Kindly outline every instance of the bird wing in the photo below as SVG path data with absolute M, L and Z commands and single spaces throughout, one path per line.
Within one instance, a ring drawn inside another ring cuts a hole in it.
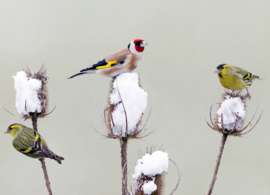
M 15 139 L 14 137 L 13 144 L 14 148 L 20 152 L 31 157 L 38 158 L 45 157 L 52 158 L 53 155 L 52 154 L 47 145 L 45 141 L 37 132 L 32 129 L 28 128 L 27 128 L 19 134 L 18 135 Z
M 114 66 L 123 66 L 125 62 L 125 61 L 131 53 L 127 48 L 124 49 L 119 51 L 107 57 L 100 61 L 95 64 L 94 64 L 87 68 L 83 69 L 80 71 L 81 73 L 93 70 L 108 68 Z
M 253 74 L 239 67 L 234 67 L 234 73 L 241 77 L 243 80 L 252 80 L 253 78 Z
M 13 145 L 15 149 L 21 152 L 29 151 L 32 149 L 30 149 L 34 143 L 35 139 L 34 133 L 33 132 L 34 130 L 30 131 L 32 130 L 30 128 L 26 128 L 28 129 L 23 130 L 15 137 L 13 141 Z

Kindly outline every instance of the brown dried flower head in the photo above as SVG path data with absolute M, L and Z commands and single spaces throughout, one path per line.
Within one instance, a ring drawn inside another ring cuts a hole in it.
M 156 195 L 160 195 L 164 194 L 165 179 L 165 175 L 167 171 L 168 167 L 169 157 L 168 159 L 168 154 L 164 152 L 162 148 L 156 150 L 156 148 L 151 146 L 149 150 L 147 147 L 146 153 L 143 154 L 142 150 L 140 154 L 140 159 L 139 159 L 135 168 L 135 173 L 133 176 L 133 183 L 132 194 L 137 195 L 143 195 L 147 194 Z
M 257 111 L 257 109 L 255 112 L 251 120 L 244 128 L 243 126 L 246 113 L 246 96 L 242 96 L 240 92 L 236 93 L 232 93 L 226 92 L 222 95 L 222 101 L 219 105 L 218 111 L 217 111 L 213 122 L 211 114 L 213 105 L 211 106 L 210 111 L 210 118 L 211 124 L 207 123 L 210 128 L 223 134 L 234 136 L 241 136 L 249 132 L 255 127 L 259 120 L 261 116 L 261 114 L 259 118 L 255 125 L 249 130 L 247 130 L 247 129 L 251 123 L 254 118 Z
M 147 103 L 147 94 L 141 87 L 139 77 L 137 73 L 124 73 L 113 78 L 110 84 L 109 94 L 108 99 L 108 105 L 104 112 L 105 117 L 106 121 L 106 125 L 108 130 L 108 138 L 120 138 L 125 137 L 128 139 L 132 138 L 136 139 L 144 137 L 143 134 L 145 124 L 142 128 L 142 119 Z
M 37 118 L 44 117 L 48 115 L 47 113 L 48 101 L 48 94 L 47 87 L 46 85 L 49 78 L 46 75 L 46 70 L 44 66 L 42 66 L 37 72 L 33 72 L 28 68 L 20 72 L 19 71 L 15 77 L 14 75 L 15 84 L 15 88 L 17 93 L 16 98 L 16 106 L 19 113 L 24 119 L 32 118 L 34 116 Z
M 161 147 L 157 149 L 156 146 L 151 146 L 150 148 L 146 147 L 146 153 L 139 151 L 139 155 L 140 159 L 137 162 L 135 168 L 135 172 L 132 176 L 133 178 L 132 189 L 132 193 L 127 193 L 133 195 L 160 195 L 164 194 L 165 184 L 165 175 L 167 174 L 169 162 L 170 160 L 174 164 L 177 169 L 178 175 L 178 180 L 176 185 L 170 194 L 173 195 L 177 189 L 180 182 L 180 173 L 178 168 L 174 161 L 168 158 L 168 154 L 163 151 L 165 150 Z

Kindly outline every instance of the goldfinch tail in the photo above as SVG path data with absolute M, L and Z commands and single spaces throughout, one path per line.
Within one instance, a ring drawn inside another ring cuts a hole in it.
M 74 75 L 73 75 L 67 79 L 75 78 L 74 77 L 85 74 L 86 73 L 78 73 Z

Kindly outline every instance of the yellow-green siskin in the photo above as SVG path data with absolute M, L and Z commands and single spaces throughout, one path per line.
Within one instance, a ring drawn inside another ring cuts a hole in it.
M 23 125 L 19 124 L 13 124 L 8 127 L 8 129 L 3 133 L 7 134 L 11 134 L 11 135 L 13 139 L 13 145 L 16 150 L 30 157 L 37 158 L 48 158 L 56 160 L 59 164 L 61 164 L 61 160 L 64 160 L 64 158 L 60 156 L 59 156 L 51 151 L 43 138 L 34 130 Z
M 258 76 L 254 75 L 251 73 L 241 68 L 234 66 L 233 66 L 226 64 L 219 64 L 221 65 L 217 66 L 216 71 L 213 73 L 217 73 L 221 84 L 225 88 L 233 90 L 232 92 L 234 92 L 236 90 L 241 90 L 245 88 L 246 88 L 247 92 L 247 97 L 251 98 L 247 88 L 251 86 L 252 85 L 252 81 L 256 79 L 262 79 Z

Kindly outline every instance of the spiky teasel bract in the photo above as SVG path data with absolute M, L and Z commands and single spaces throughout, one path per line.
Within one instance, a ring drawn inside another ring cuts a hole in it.
M 39 91 L 38 92 L 38 98 L 41 104 L 41 112 L 29 112 L 29 115 L 31 116 L 25 115 L 22 116 L 26 119 L 31 118 L 34 114 L 36 118 L 40 118 L 44 117 L 48 115 L 47 110 L 49 101 L 48 94 L 47 86 L 47 82 L 49 79 L 46 75 L 46 69 L 43 64 L 40 69 L 36 72 L 32 71 L 27 67 L 26 69 L 23 69 L 29 79 L 30 78 L 35 79 L 41 81 L 41 87 Z M 27 105 L 27 102 L 26 103 Z
M 210 111 L 210 118 L 211 124 L 210 124 L 206 121 L 209 127 L 214 130 L 226 135 L 231 136 L 241 136 L 248 133 L 249 132 L 255 127 L 260 119 L 261 115 L 259 117 L 255 125 L 248 130 L 247 129 L 251 123 L 255 116 L 257 112 L 257 109 L 255 112 L 252 118 L 248 123 L 247 125 L 243 127 L 246 111 L 246 96 L 241 95 L 241 92 L 233 93 L 226 91 L 222 96 L 222 100 L 219 104 L 219 107 L 214 119 L 214 123 L 212 117 L 212 109 L 213 105 L 211 106 Z M 229 101 L 235 101 L 233 100 L 238 101 L 238 104 L 242 105 L 242 110 L 238 110 L 233 107 L 237 107 L 236 103 L 231 103 L 231 107 L 226 104 Z M 229 116 L 231 120 L 229 122 L 225 121 L 227 115 L 231 115 Z M 227 112 L 223 109 L 227 109 L 228 112 Z M 241 115 L 241 111 L 243 112 Z

